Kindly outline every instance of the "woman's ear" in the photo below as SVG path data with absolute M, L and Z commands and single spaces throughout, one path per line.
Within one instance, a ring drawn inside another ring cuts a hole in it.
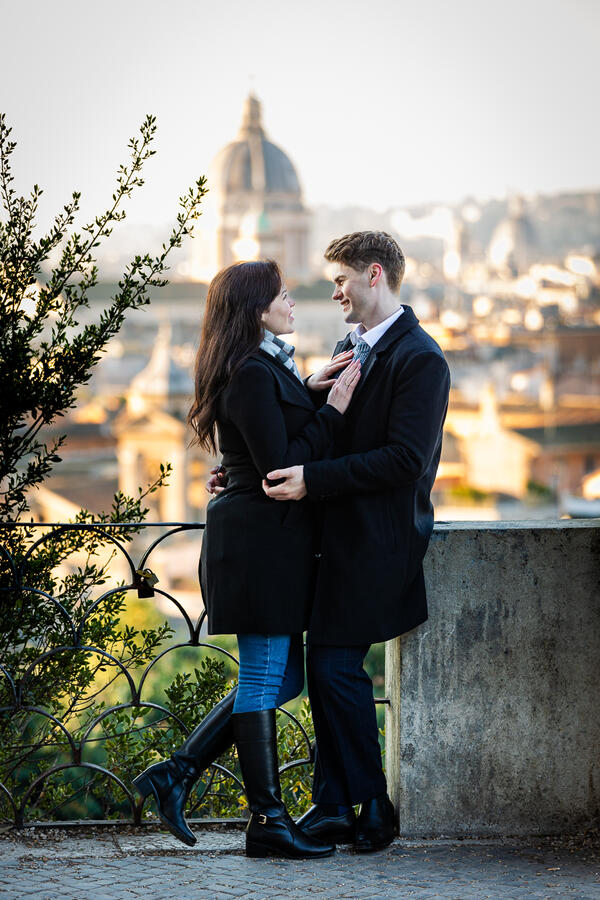
M 262 311 L 261 316 L 261 322 L 264 326 L 265 322 L 265 317 L 268 316 L 270 308 L 272 304 L 272 302 L 271 302 L 268 307 L 267 307 Z

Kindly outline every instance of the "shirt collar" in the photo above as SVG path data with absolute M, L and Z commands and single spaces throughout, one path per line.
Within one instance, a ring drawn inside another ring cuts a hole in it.
M 397 309 L 392 314 L 372 328 L 368 330 L 365 329 L 362 323 L 358 324 L 355 330 L 350 333 L 350 340 L 354 346 L 360 338 L 370 345 L 369 346 L 373 347 L 389 328 L 404 312 L 404 307 Z

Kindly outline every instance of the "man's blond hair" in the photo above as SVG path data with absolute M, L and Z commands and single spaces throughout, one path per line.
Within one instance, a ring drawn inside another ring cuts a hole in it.
M 385 273 L 388 285 L 391 291 L 395 293 L 399 290 L 405 270 L 405 260 L 402 250 L 392 236 L 382 231 L 362 231 L 348 234 L 331 242 L 325 252 L 325 259 L 331 262 L 338 262 L 348 266 L 362 273 L 371 263 L 379 263 Z

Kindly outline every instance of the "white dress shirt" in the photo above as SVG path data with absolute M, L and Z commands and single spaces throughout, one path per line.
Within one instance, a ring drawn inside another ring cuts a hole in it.
M 355 330 L 350 333 L 350 340 L 354 346 L 361 339 L 368 343 L 371 348 L 376 344 L 389 328 L 400 316 L 404 311 L 402 306 L 381 322 L 369 330 L 365 329 L 362 323 L 358 324 Z

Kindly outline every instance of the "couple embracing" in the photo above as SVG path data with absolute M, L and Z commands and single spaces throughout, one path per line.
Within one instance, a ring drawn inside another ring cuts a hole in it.
M 333 265 L 333 300 L 340 303 L 344 321 L 356 326 L 336 348 L 331 362 L 303 382 L 293 358 L 294 348 L 279 337 L 293 332 L 293 300 L 287 293 L 279 268 L 271 261 L 239 263 L 219 272 L 210 285 L 196 367 L 196 397 L 189 418 L 202 447 L 221 452 L 223 465 L 206 486 L 215 496 L 208 506 L 200 572 L 210 634 L 237 634 L 240 664 L 238 685 L 200 723 L 169 759 L 152 765 L 133 781 L 140 793 L 154 796 L 161 819 L 174 835 L 190 845 L 196 841 L 183 816 L 189 791 L 204 770 L 235 741 L 250 811 L 246 837 L 246 855 L 310 858 L 330 855 L 338 843 L 352 843 L 357 851 L 380 850 L 393 840 L 395 819 L 382 768 L 372 684 L 362 665 L 371 644 L 391 639 L 425 621 L 427 612 L 422 562 L 434 524 L 430 494 L 438 465 L 449 390 L 449 370 L 439 346 L 421 328 L 412 310 L 399 302 L 405 259 L 396 241 L 384 232 L 356 232 L 331 242 L 324 256 Z M 278 772 L 275 708 L 299 695 L 304 685 L 303 632 L 307 632 L 307 679 L 316 739 L 312 808 L 295 823 L 282 804 Z

